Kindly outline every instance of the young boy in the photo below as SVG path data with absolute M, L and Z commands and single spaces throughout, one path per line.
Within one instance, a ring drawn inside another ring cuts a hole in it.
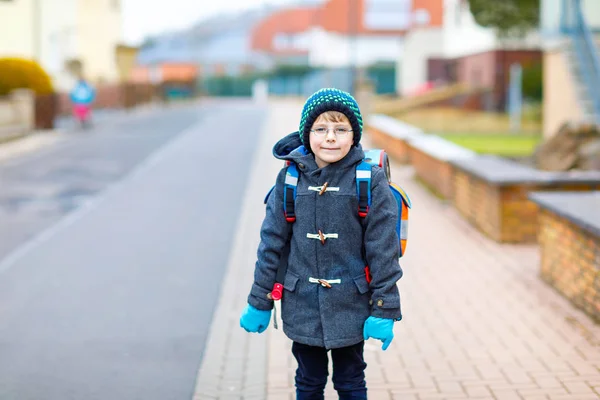
M 365 157 L 360 142 L 363 123 L 358 105 L 351 95 L 336 89 L 320 89 L 308 99 L 303 109 L 299 131 L 286 136 L 275 145 L 273 152 L 276 158 L 293 162 L 299 171 L 295 204 L 295 223 L 288 222 L 284 213 L 284 187 L 286 180 L 286 168 L 279 173 L 275 188 L 269 197 L 262 227 L 254 278 L 247 305 L 240 318 L 240 324 L 246 331 L 262 333 L 269 324 L 273 302 L 270 297 L 283 249 L 290 243 L 281 309 L 284 333 L 293 341 L 292 352 L 298 363 L 295 380 L 297 399 L 322 399 L 328 376 L 328 353 L 331 349 L 333 368 L 332 381 L 340 399 L 366 399 L 365 364 L 363 357 L 364 340 L 371 338 L 381 340 L 385 351 L 393 339 L 393 323 L 401 319 L 400 299 L 396 283 L 403 275 L 398 260 L 398 238 L 396 233 L 397 207 L 383 170 L 377 166 L 372 168 L 371 206 L 365 219 L 359 216 L 356 183 L 356 166 Z M 365 273 L 366 264 L 371 270 L 371 280 L 369 284 Z

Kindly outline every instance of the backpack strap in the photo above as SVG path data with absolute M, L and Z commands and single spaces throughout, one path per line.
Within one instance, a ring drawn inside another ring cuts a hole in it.
M 371 185 L 372 167 L 370 163 L 364 160 L 362 160 L 360 164 L 356 168 L 356 183 L 358 199 L 358 212 L 359 216 L 363 218 L 367 216 L 371 202 Z
M 297 192 L 297 187 L 299 174 L 296 165 L 292 162 L 288 162 L 286 172 L 284 187 L 283 199 L 284 205 L 284 213 L 286 220 L 291 223 L 295 222 L 296 218 L 295 213 L 295 200 Z

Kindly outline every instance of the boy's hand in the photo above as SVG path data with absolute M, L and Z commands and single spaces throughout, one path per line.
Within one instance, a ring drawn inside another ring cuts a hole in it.
M 260 310 L 248 304 L 243 311 L 240 320 L 240 326 L 248 332 L 255 333 L 260 333 L 264 332 L 267 328 L 269 324 L 271 317 L 271 310 Z
M 383 341 L 382 350 L 386 350 L 392 341 L 394 336 L 393 331 L 394 319 L 387 319 L 370 316 L 365 322 L 363 331 L 364 339 L 373 338 Z

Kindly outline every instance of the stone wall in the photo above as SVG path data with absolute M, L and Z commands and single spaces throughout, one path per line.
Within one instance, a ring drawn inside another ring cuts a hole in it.
M 32 131 L 35 125 L 35 97 L 32 91 L 22 89 L 11 92 L 8 96 L 0 98 L 0 142 L 24 135 Z

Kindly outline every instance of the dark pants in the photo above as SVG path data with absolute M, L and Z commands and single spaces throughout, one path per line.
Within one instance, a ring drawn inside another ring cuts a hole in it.
M 298 363 L 295 380 L 297 400 L 324 400 L 324 391 L 328 377 L 328 350 L 322 347 L 315 347 L 293 342 L 292 352 Z M 366 367 L 363 357 L 364 340 L 355 345 L 331 350 L 333 366 L 333 373 L 332 380 L 340 400 L 348 400 L 367 399 L 367 392 L 364 371 Z

